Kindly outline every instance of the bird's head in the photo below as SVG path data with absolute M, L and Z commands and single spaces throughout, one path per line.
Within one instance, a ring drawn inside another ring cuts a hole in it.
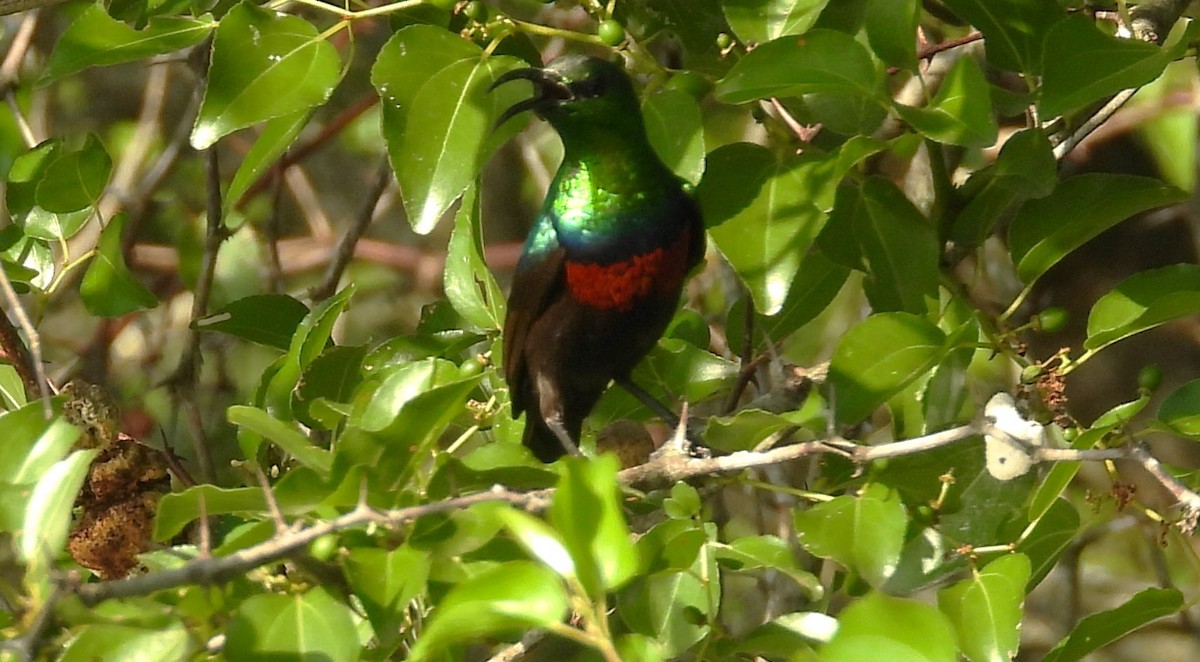
M 534 84 L 535 95 L 507 109 L 496 122 L 498 126 L 519 113 L 530 110 L 560 129 L 571 125 L 608 126 L 623 127 L 640 121 L 639 105 L 631 81 L 620 66 L 598 58 L 576 55 L 569 55 L 557 59 L 544 68 L 529 68 L 510 71 L 500 76 L 493 84 L 492 88 L 514 80 L 528 80 Z

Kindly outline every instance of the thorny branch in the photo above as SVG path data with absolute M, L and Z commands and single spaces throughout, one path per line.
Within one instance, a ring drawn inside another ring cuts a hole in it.
M 518 492 L 496 485 L 491 490 L 417 506 L 383 511 L 370 508 L 363 499 L 355 509 L 339 517 L 300 528 L 286 528 L 270 540 L 224 557 L 197 558 L 175 569 L 119 580 L 79 585 L 73 590 L 89 607 L 109 599 L 142 595 L 190 584 L 208 584 L 244 574 L 253 568 L 284 559 L 323 535 L 368 524 L 392 528 L 402 527 L 421 517 L 463 509 L 483 502 L 500 501 L 535 512 L 547 508 L 554 489 Z M 619 484 L 639 490 L 659 489 L 686 480 L 772 466 L 811 456 L 831 453 L 847 457 L 860 465 L 882 459 L 921 453 L 985 434 L 1005 434 L 985 417 L 972 423 L 918 438 L 871 446 L 839 438 L 811 441 L 759 452 L 745 451 L 719 457 L 693 457 L 679 447 L 683 436 L 679 434 L 645 464 L 624 470 L 618 475 Z M 1185 514 L 1179 525 L 1186 531 L 1195 526 L 1200 507 L 1200 496 L 1178 483 L 1142 446 L 1097 450 L 1078 450 L 1038 447 L 1028 449 L 1034 462 L 1125 460 L 1139 463 L 1176 495 Z

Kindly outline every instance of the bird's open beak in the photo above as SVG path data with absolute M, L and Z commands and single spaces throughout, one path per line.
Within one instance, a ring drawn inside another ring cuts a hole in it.
M 572 91 L 561 79 L 558 74 L 545 69 L 535 68 L 526 68 L 509 71 L 497 78 L 489 88 L 490 91 L 505 83 L 515 80 L 527 80 L 533 83 L 535 88 L 535 95 L 514 105 L 503 112 L 493 126 L 498 127 L 513 117 L 530 109 L 539 113 L 573 97 Z

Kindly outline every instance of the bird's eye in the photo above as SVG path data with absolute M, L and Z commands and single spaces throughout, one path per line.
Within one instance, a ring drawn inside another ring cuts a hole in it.
M 602 76 L 596 76 L 581 81 L 576 85 L 574 90 L 577 98 L 594 98 L 603 96 L 607 89 L 608 85 L 608 81 Z

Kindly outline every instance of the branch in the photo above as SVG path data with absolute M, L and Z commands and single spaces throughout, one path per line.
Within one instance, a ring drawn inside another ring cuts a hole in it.
M 363 233 L 374 217 L 379 201 L 391 180 L 391 169 L 386 155 L 377 173 L 376 179 L 369 191 L 357 216 L 338 244 L 335 257 L 329 264 L 322 282 L 312 290 L 311 297 L 314 302 L 321 301 L 328 298 L 335 292 L 341 277 L 354 255 L 356 247 Z
M 424 516 L 463 509 L 479 503 L 499 501 L 530 509 L 544 509 L 548 490 L 520 494 L 497 486 L 489 491 L 423 505 L 384 511 L 374 510 L 362 503 L 352 511 L 334 519 L 277 536 L 266 542 L 242 550 L 228 556 L 193 560 L 175 569 L 119 580 L 79 585 L 74 591 L 86 606 L 93 606 L 109 599 L 137 596 L 190 584 L 208 584 L 233 578 L 259 566 L 280 560 L 301 549 L 317 538 L 342 530 L 372 523 L 394 529 Z
M 462 509 L 484 502 L 504 502 L 533 511 L 543 510 L 554 493 L 554 488 L 519 493 L 497 485 L 490 490 L 418 506 L 382 511 L 369 508 L 363 498 L 355 509 L 332 520 L 297 529 L 285 531 L 270 540 L 224 557 L 195 559 L 175 569 L 120 580 L 79 585 L 73 590 L 88 607 L 110 599 L 142 595 L 190 584 L 208 584 L 239 576 L 254 568 L 283 559 L 324 535 L 370 523 L 394 530 L 424 516 Z M 985 417 L 976 422 L 917 438 L 867 447 L 841 438 L 813 441 L 762 451 L 743 451 L 720 457 L 695 457 L 664 447 L 648 463 L 619 472 L 618 483 L 642 491 L 670 486 L 679 481 L 780 464 L 815 455 L 831 453 L 847 457 L 860 464 L 877 460 L 924 452 L 980 435 L 1004 435 L 1012 440 L 1009 423 Z M 1141 446 L 1121 449 L 1079 450 L 1034 447 L 1029 454 L 1034 462 L 1087 461 L 1122 459 L 1137 461 L 1177 496 L 1185 514 L 1179 528 L 1190 534 L 1200 513 L 1200 497 L 1177 481 Z

